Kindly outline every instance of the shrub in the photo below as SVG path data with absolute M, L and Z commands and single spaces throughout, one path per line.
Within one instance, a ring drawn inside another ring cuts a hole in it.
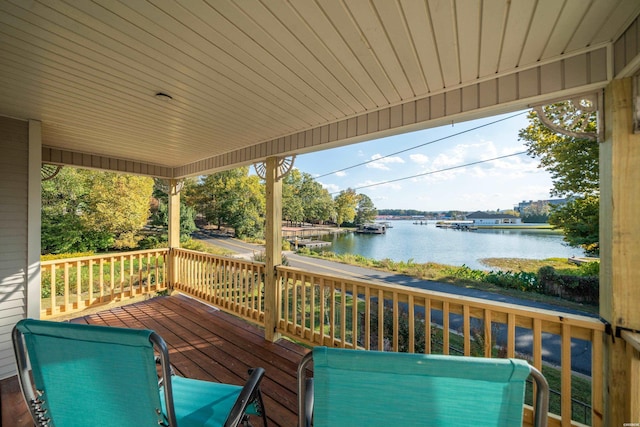
M 505 272 L 497 271 L 498 272 L 492 271 L 485 276 L 485 281 L 504 288 L 511 289 L 515 289 L 527 292 L 540 292 L 542 289 L 536 274 L 527 272 L 513 272 L 509 271 Z
M 447 269 L 447 273 L 454 277 L 459 279 L 479 281 L 484 281 L 487 274 L 486 272 L 479 270 L 475 270 L 463 264 L 461 267 L 451 267 Z
M 542 267 L 538 272 L 538 280 L 542 289 L 545 294 L 552 295 L 578 302 L 582 302 L 596 304 L 599 302 L 599 277 L 591 275 L 587 276 L 578 275 L 558 274 L 553 267 Z M 595 267 L 591 266 L 585 270 L 592 271 Z
M 598 262 L 590 262 L 579 265 L 577 274 L 581 276 L 594 276 L 598 277 L 599 275 L 599 269 L 600 263 Z

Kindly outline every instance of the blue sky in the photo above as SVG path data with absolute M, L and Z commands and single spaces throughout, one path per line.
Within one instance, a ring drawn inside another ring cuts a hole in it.
M 518 140 L 518 131 L 528 125 L 525 112 L 508 114 L 389 137 L 324 151 L 297 156 L 294 166 L 303 172 L 309 173 L 331 193 L 338 192 L 349 187 L 370 197 L 378 209 L 412 209 L 428 211 L 457 210 L 469 211 L 482 210 L 511 209 L 523 200 L 549 199 L 552 182 L 549 173 L 538 167 L 539 161 L 524 154 L 463 167 L 458 167 L 527 150 L 524 144 Z M 364 165 L 333 173 L 332 172 L 373 160 Z M 409 150 L 389 157 L 384 157 L 404 150 Z M 400 180 L 390 183 L 383 183 L 391 180 Z M 414 149 L 409 148 L 424 145 Z

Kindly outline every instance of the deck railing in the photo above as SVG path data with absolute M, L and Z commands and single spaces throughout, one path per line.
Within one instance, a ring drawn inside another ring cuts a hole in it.
M 174 260 L 176 271 L 174 289 L 179 290 L 223 309 L 240 317 L 260 323 L 264 321 L 264 263 L 243 260 L 212 255 L 196 251 L 181 249 L 173 249 Z
M 584 424 L 602 425 L 602 345 L 604 326 L 598 320 L 587 317 L 423 290 L 404 286 L 348 279 L 313 273 L 289 267 L 278 267 L 279 283 L 282 287 L 280 333 L 314 345 L 392 351 L 471 355 L 489 357 L 517 357 L 526 359 L 548 376 L 557 377 L 560 388 L 559 396 L 551 404 L 552 411 L 559 415 L 550 420 L 551 424 L 564 426 Z M 572 398 L 579 387 L 586 387 L 591 389 L 590 410 L 586 417 L 572 403 Z
M 375 350 L 467 355 L 485 357 L 517 357 L 527 359 L 557 385 L 557 395 L 551 402 L 550 426 L 602 425 L 603 355 L 604 324 L 592 318 L 436 292 L 379 282 L 356 280 L 314 273 L 280 265 L 275 269 L 279 318 L 277 329 L 279 333 L 309 344 Z M 263 263 L 218 256 L 182 249 L 164 249 L 42 262 L 43 288 L 59 290 L 43 301 L 43 317 L 80 310 L 97 303 L 165 289 L 172 273 L 173 288 L 253 322 L 264 324 L 265 268 Z M 530 423 L 531 413 L 526 411 L 525 426 Z
M 155 249 L 121 253 L 52 260 L 41 262 L 41 318 L 48 318 L 80 311 L 93 306 L 134 297 L 145 294 L 158 292 L 167 289 L 166 272 L 168 249 Z

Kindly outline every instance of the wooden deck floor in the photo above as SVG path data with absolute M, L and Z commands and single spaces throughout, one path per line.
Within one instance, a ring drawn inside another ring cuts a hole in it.
M 181 295 L 158 297 L 147 301 L 103 311 L 72 320 L 76 322 L 124 327 L 153 329 L 162 336 L 169 346 L 171 362 L 178 374 L 191 378 L 238 384 L 242 384 L 246 380 L 248 368 L 260 366 L 266 370 L 262 388 L 270 426 L 295 426 L 297 422 L 297 398 L 296 369 L 300 360 L 308 350 L 286 340 L 271 343 L 264 340 L 262 330 L 240 319 Z M 30 425 L 16 382 L 4 380 L 1 390 L 2 396 L 2 427 L 20 427 Z

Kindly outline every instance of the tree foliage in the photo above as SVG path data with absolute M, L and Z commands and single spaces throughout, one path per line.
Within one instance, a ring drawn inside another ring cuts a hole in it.
M 236 169 L 228 170 L 203 177 L 198 183 L 188 186 L 185 201 L 190 204 L 210 222 L 219 226 L 226 225 L 233 228 L 237 237 L 257 237 L 262 236 L 264 229 L 265 198 L 264 189 L 258 177 L 254 175 L 249 176 L 249 167 L 242 167 Z
M 524 223 L 546 223 L 549 221 L 550 211 L 550 207 L 549 203 L 545 202 L 535 202 L 527 206 L 521 210 L 520 217 Z
M 297 169 L 292 169 L 285 177 L 283 181 L 282 200 L 282 219 L 291 223 L 302 223 L 305 219 L 305 213 L 301 195 L 302 183 L 302 173 Z
M 164 181 L 160 179 L 155 179 L 153 196 L 157 202 L 157 206 L 152 211 L 150 221 L 152 225 L 168 230 L 169 221 L 168 196 L 168 187 Z M 180 241 L 183 242 L 189 239 L 192 232 L 197 229 L 195 222 L 196 212 L 192 207 L 187 205 L 181 194 L 180 203 Z M 165 235 L 162 240 L 166 239 Z
M 136 247 L 138 242 L 142 237 L 139 232 L 147 222 L 153 185 L 151 178 L 64 167 L 52 180 L 42 182 L 42 228 L 41 235 L 42 253 L 57 253 L 98 251 Z
M 540 159 L 540 166 L 550 172 L 553 182 L 552 195 L 570 198 L 566 205 L 560 206 L 552 206 L 549 223 L 563 230 L 565 241 L 574 246 L 581 246 L 588 254 L 598 254 L 598 246 L 599 161 L 599 147 L 597 141 L 560 135 L 547 128 L 533 111 L 528 114 L 530 125 L 519 131 L 519 139 L 524 141 L 530 156 Z M 583 129 L 587 131 L 595 132 L 597 126 L 595 113 L 582 113 L 579 106 L 568 101 L 545 107 L 546 114 L 553 122 L 562 124 L 570 130 Z
M 571 246 L 582 247 L 588 255 L 597 255 L 599 251 L 599 196 L 588 195 L 580 198 L 577 198 L 564 205 L 552 208 L 552 212 L 549 218 L 549 223 L 564 230 L 564 238 Z
M 355 224 L 360 225 L 374 221 L 378 213 L 371 199 L 367 195 L 363 194 L 358 194 L 357 198 L 358 200 L 357 208 L 355 218 Z
M 336 223 L 339 227 L 344 223 L 351 223 L 354 221 L 358 204 L 358 196 L 354 190 L 350 188 L 340 192 L 334 200 L 335 206 Z

